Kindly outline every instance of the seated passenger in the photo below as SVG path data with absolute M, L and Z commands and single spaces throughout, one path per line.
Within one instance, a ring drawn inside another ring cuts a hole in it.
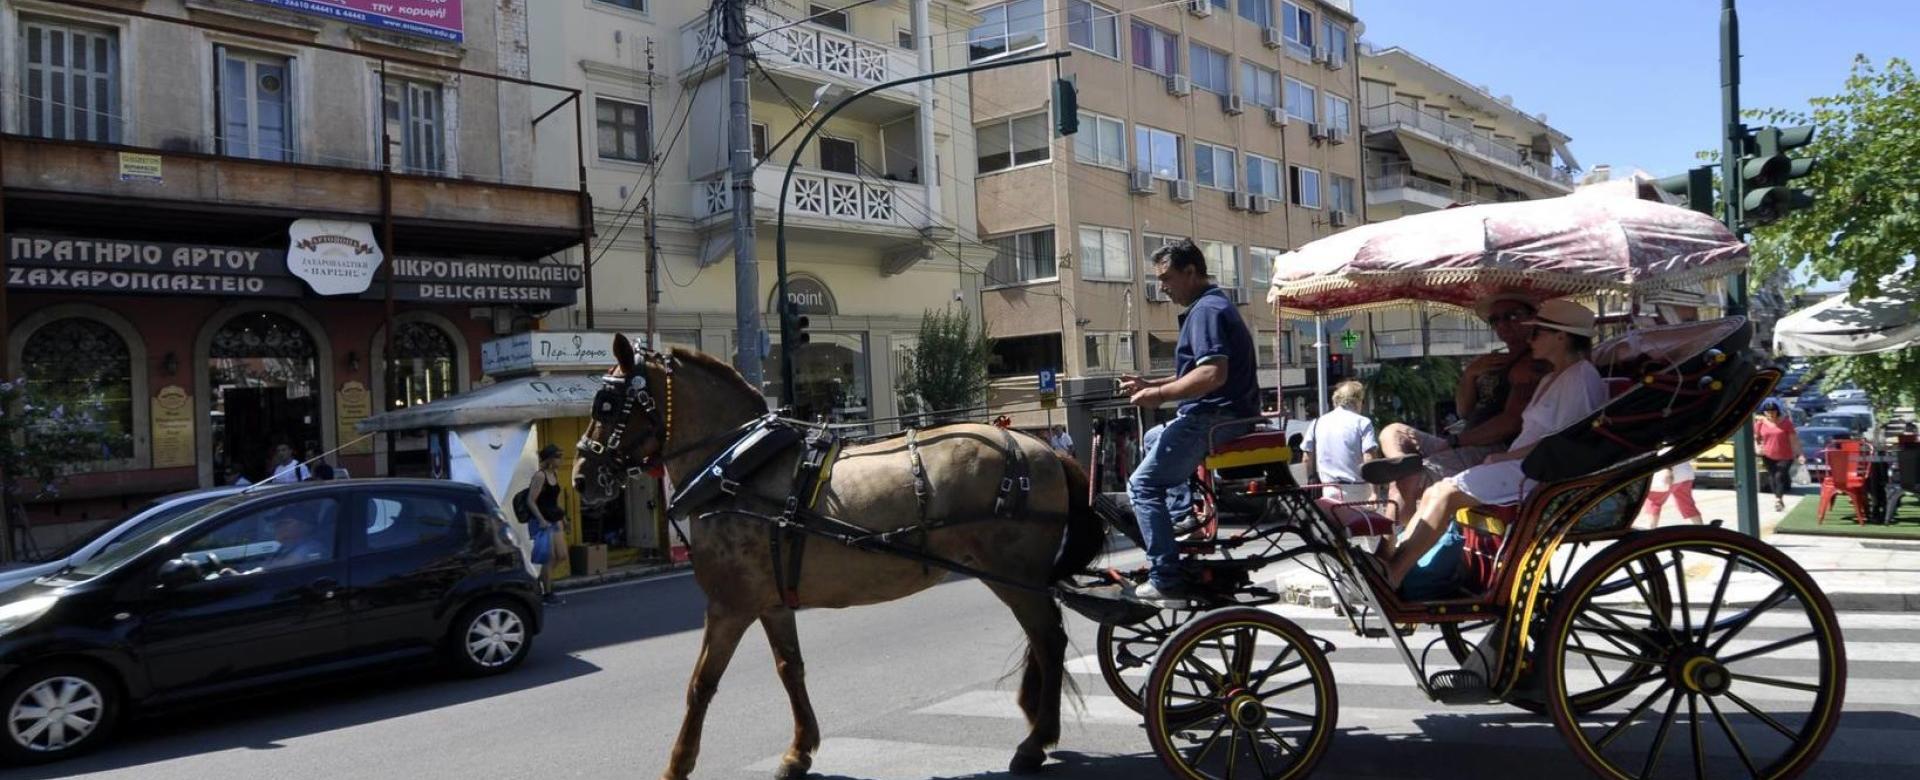
M 1389 485 L 1388 497 L 1394 501 L 1396 527 L 1404 527 L 1427 486 L 1481 463 L 1487 456 L 1505 451 L 1521 430 L 1521 416 L 1546 368 L 1529 350 L 1528 328 L 1520 323 L 1534 317 L 1537 309 L 1524 295 L 1496 295 L 1480 303 L 1475 309 L 1506 346 L 1506 350 L 1477 358 L 1465 368 L 1456 390 L 1456 412 L 1464 422 L 1464 428 L 1443 438 L 1400 423 L 1390 424 L 1380 431 L 1379 442 L 1385 459 L 1367 463 L 1360 474 L 1367 483 Z
M 1586 355 L 1592 346 L 1594 314 L 1582 306 L 1562 299 L 1545 302 L 1531 319 L 1519 324 L 1527 329 L 1531 354 L 1552 366 L 1523 412 L 1521 432 L 1506 451 L 1487 456 L 1481 463 L 1436 484 L 1420 498 L 1412 528 L 1397 550 L 1386 559 L 1388 582 L 1397 590 L 1426 552 L 1440 540 L 1457 510 L 1473 506 L 1518 504 L 1536 485 L 1522 473 L 1521 462 L 1543 438 L 1591 414 L 1608 400 L 1606 384 Z

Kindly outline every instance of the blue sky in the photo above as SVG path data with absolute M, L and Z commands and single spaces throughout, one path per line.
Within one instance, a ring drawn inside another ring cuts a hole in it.
M 1639 168 L 1659 176 L 1678 173 L 1695 164 L 1695 151 L 1718 147 L 1720 99 L 1718 56 L 1719 0 L 1355 0 L 1354 9 L 1366 26 L 1363 39 L 1379 47 L 1400 45 L 1471 83 L 1486 85 L 1494 95 L 1510 94 L 1520 109 L 1547 116 L 1548 123 L 1572 137 L 1571 151 L 1585 168 L 1608 162 L 1617 173 Z M 1743 107 L 1804 108 L 1809 97 L 1839 93 L 1856 52 L 1882 64 L 1890 57 L 1920 58 L 1920 0 L 1843 0 L 1827 3 L 1781 0 L 1740 1 Z

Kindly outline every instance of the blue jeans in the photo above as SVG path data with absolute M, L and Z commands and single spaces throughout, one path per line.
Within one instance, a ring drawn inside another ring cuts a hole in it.
M 1233 418 L 1225 413 L 1204 411 L 1181 415 L 1148 431 L 1143 439 L 1143 458 L 1129 479 L 1129 492 L 1133 508 L 1144 539 L 1151 568 L 1150 579 L 1157 588 L 1181 584 L 1184 578 L 1173 527 L 1175 516 L 1188 510 L 1192 500 L 1189 481 L 1210 450 L 1209 433 L 1215 426 Z M 1253 421 L 1219 427 L 1212 435 L 1213 443 L 1229 440 L 1251 431 Z

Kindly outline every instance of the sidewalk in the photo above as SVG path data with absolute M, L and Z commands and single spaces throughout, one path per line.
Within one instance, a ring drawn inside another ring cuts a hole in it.
M 606 571 L 598 574 L 577 576 L 556 580 L 553 584 L 553 590 L 558 593 L 601 585 L 649 577 L 676 570 L 691 568 L 691 563 L 645 563 L 610 568 Z

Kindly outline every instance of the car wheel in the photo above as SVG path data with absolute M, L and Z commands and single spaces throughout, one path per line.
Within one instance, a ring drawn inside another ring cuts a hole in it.
M 447 650 L 456 669 L 469 676 L 481 676 L 504 673 L 522 663 L 531 649 L 533 638 L 532 626 L 528 608 L 505 598 L 489 598 L 468 607 L 454 624 L 449 637 Z
M 90 665 L 72 662 L 58 662 L 27 668 L 0 687 L 0 707 L 4 707 L 5 738 L 0 740 L 0 753 L 11 763 L 39 763 L 63 759 L 90 750 L 107 741 L 120 714 L 122 704 L 118 686 L 109 675 Z

